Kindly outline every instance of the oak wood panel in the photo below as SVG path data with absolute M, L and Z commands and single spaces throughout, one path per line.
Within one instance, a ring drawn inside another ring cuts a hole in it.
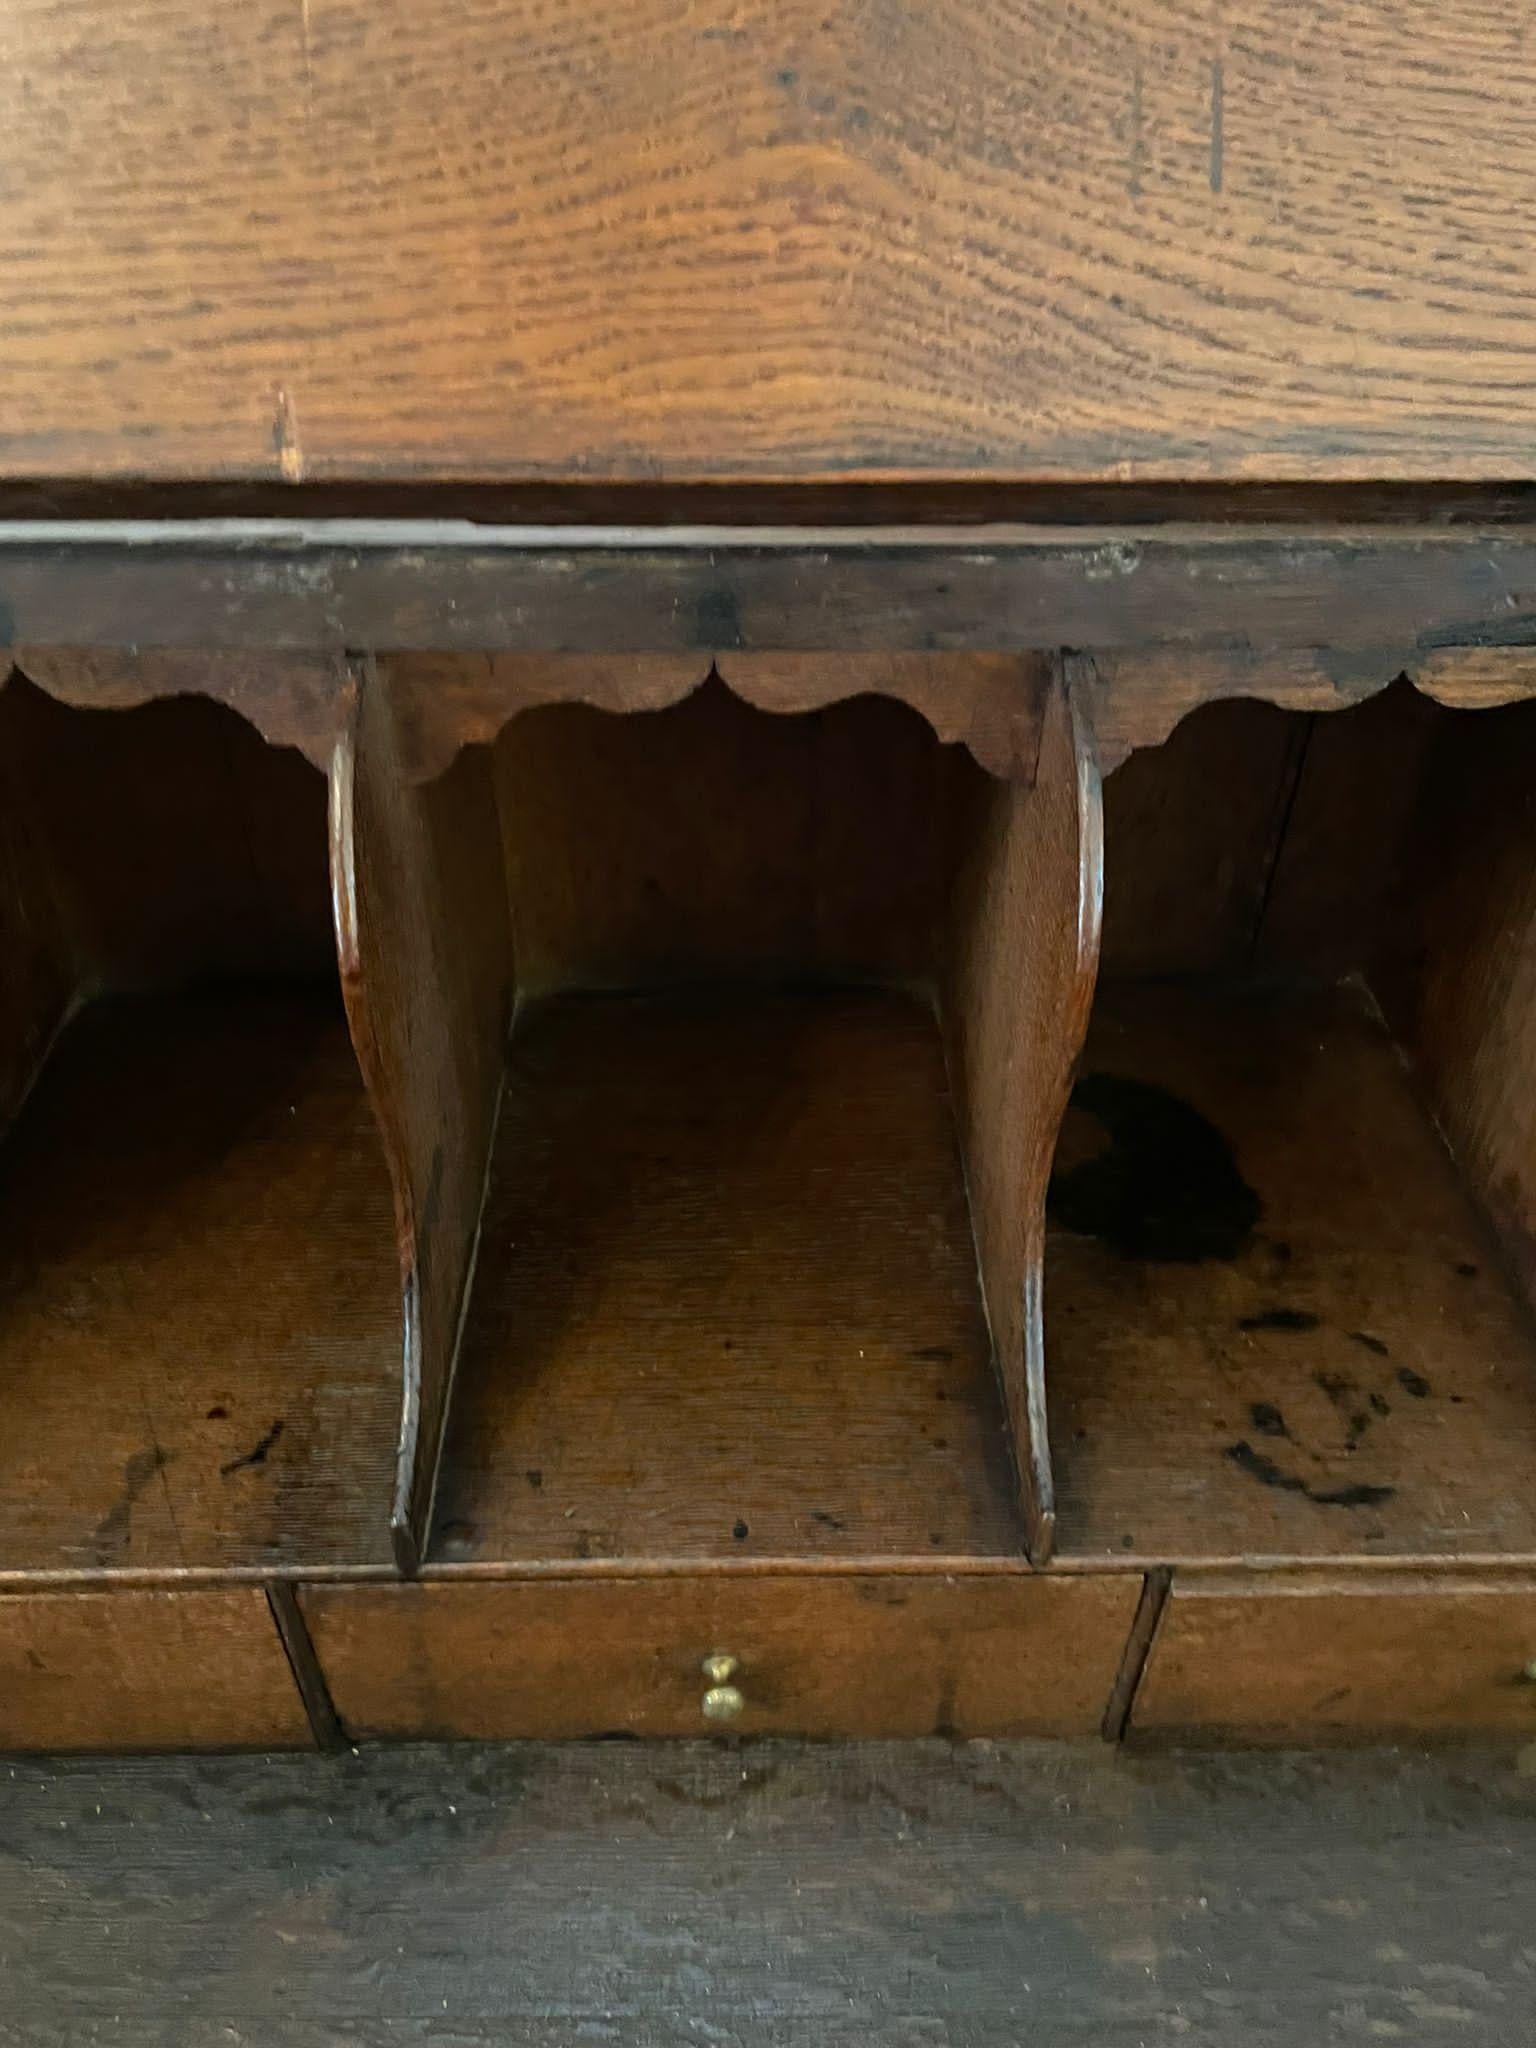
M 0 694 L 5 772 L 11 781 L 18 828 L 27 834 L 34 895 L 49 903 L 71 992 L 166 990 L 209 976 L 267 975 L 335 982 L 335 965 L 326 882 L 324 782 L 294 752 L 266 746 L 246 721 L 199 696 L 116 711 L 80 711 L 57 701 L 16 670 Z
M 1533 379 L 1530 107 L 1536 64 L 1515 0 L 1422 9 L 1394 0 L 1295 9 L 1276 0 L 1230 0 L 1197 16 L 1172 0 L 1103 5 L 781 0 L 743 10 L 734 0 L 479 0 L 471 8 L 257 4 L 211 14 L 191 0 L 139 0 L 90 26 L 67 0 L 19 0 L 8 10 L 0 98 L 0 262 L 9 284 L 0 404 L 0 466 L 14 476 L 735 478 L 938 477 L 1501 478 L 1524 475 Z
M 399 1332 L 388 1179 L 336 996 L 239 984 L 213 993 L 92 1004 L 65 1031 L 0 1153 L 0 1471 L 0 1576 L 383 1562 L 399 1377 Z
M 1063 1555 L 1101 1559 L 1194 1560 L 1530 1557 L 1536 1550 L 1536 1357 L 1527 1316 L 1386 1031 L 1359 995 L 1232 991 L 1194 983 L 1101 991 L 1059 1157 L 1047 1262 L 1049 1383 Z M 1064 1172 L 1097 1161 L 1097 1183 L 1067 1188 Z
M 502 733 L 494 758 L 521 993 L 531 995 L 572 988 L 628 988 L 703 981 L 921 981 L 932 978 L 941 876 L 936 802 L 938 749 L 926 727 L 902 705 L 863 700 L 802 717 L 765 717 L 713 681 L 669 711 L 616 717 L 580 706 L 558 705 L 523 713 Z
M 1132 754 L 1106 780 L 1104 788 L 1105 867 L 1112 882 L 1105 895 L 1101 971 L 1105 978 L 1209 972 L 1239 973 L 1248 967 L 1312 722 L 1263 703 L 1216 701 L 1189 715 L 1159 746 Z
M 0 1751 L 132 1750 L 312 1747 L 310 1726 L 261 1586 L 208 1589 L 0 1594 Z
M 27 685 L 13 674 L 0 688 L 0 962 L 0 1135 L 23 1102 L 77 993 L 77 978 L 65 911 L 49 861 L 46 839 L 32 799 Z
M 739 1666 L 733 1680 L 746 1704 L 729 1728 L 740 1733 L 826 1736 L 1074 1734 L 1098 1731 L 1141 1588 L 1134 1575 L 1051 1578 L 1022 1574 L 970 1579 L 867 1576 L 442 1583 L 370 1588 L 314 1585 L 299 1594 L 342 1722 L 353 1737 L 447 1735 L 481 1738 L 618 1733 L 671 1736 L 705 1734 L 703 1658 L 728 1652 Z
M 1360 970 L 1379 994 L 1386 965 L 1422 943 L 1423 878 L 1417 885 L 1410 872 L 1414 821 L 1427 768 L 1455 728 L 1478 727 L 1486 743 L 1493 731 L 1463 714 L 1453 716 L 1400 678 L 1388 690 L 1339 716 L 1304 720 L 1299 766 L 1253 949 L 1259 970 L 1328 979 Z M 1439 836 L 1430 860 L 1433 875 L 1467 874 L 1465 834 Z
M 1020 1543 L 938 1031 L 924 1003 L 880 991 L 802 995 L 708 990 L 651 998 L 565 998 L 527 1008 L 512 1038 L 504 1106 L 437 1505 L 432 1556 L 490 1566 L 499 1561 L 852 1559 L 1019 1555 Z
M 1193 1576 L 1177 1573 L 1134 1706 L 1131 1730 L 1213 1734 L 1293 1745 L 1343 1739 L 1416 1738 L 1493 1730 L 1536 1740 L 1536 1578 L 1446 1580 L 1409 1575 L 1380 1578 Z
M 377 667 L 370 660 L 355 665 L 352 714 L 331 766 L 331 851 L 337 954 L 353 1040 L 377 1118 L 394 1190 L 404 1340 L 392 1530 L 397 1559 L 407 1571 L 417 1564 L 429 1520 L 458 1336 L 471 1274 L 499 1098 L 502 1054 L 513 998 L 509 923 L 492 780 L 485 756 L 471 750 L 435 783 L 413 787 L 402 773 L 398 727 Z
M 1399 957 L 1382 979 L 1383 1000 L 1415 1056 L 1445 1133 L 1490 1216 L 1528 1298 L 1536 1301 L 1536 842 L 1536 729 L 1526 706 L 1468 719 L 1444 720 L 1437 726 L 1413 839 L 1401 863 Z
M 1101 791 L 1092 733 L 1072 692 L 1074 663 L 1050 665 L 1037 775 L 1033 787 L 1007 783 L 972 788 L 971 838 L 960 858 L 942 1005 L 953 1070 L 979 1268 L 994 1352 L 1010 1420 L 1032 1558 L 1043 1563 L 1053 1550 L 1055 1513 L 1046 1406 L 1042 1293 L 1046 1186 L 1074 1061 L 1086 1027 L 1098 959 L 1103 884 Z

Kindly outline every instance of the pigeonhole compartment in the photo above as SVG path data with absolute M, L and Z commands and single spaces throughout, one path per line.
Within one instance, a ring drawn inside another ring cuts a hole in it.
M 1501 1569 L 1477 1613 L 1536 1557 L 1536 1358 L 1530 1307 L 1536 1168 L 1531 1109 L 1536 1052 L 1536 714 L 1528 705 L 1475 713 L 1433 706 L 1402 681 L 1359 709 L 1309 718 L 1246 702 L 1202 709 L 1157 750 L 1135 756 L 1106 785 L 1106 908 L 1102 977 L 1051 1180 L 1046 1290 L 1051 1418 L 1063 1561 L 1175 1566 L 1165 1637 L 1194 1609 L 1185 1567 Z M 1189 1656 L 1215 1659 L 1202 1696 L 1227 1703 L 1207 1720 L 1245 1727 L 1256 1667 L 1205 1632 Z M 1302 1621 L 1360 1614 L 1364 1605 L 1289 1598 L 1279 1612 Z M 1169 1700 L 1169 1650 L 1157 1648 L 1148 1671 Z M 1391 1610 L 1393 1643 L 1418 1610 L 1402 1601 Z M 1336 1658 L 1349 1662 L 1347 1621 Z
M 999 785 L 904 706 L 867 696 L 802 715 L 766 715 L 713 679 L 673 708 L 622 715 L 568 703 L 523 711 L 496 739 L 491 757 L 518 997 L 419 1588 L 310 1588 L 303 1602 L 344 1723 L 355 1732 L 519 1734 L 702 1727 L 703 1661 L 717 1652 L 741 1668 L 744 1724 L 785 1729 L 1096 1726 L 1114 1678 L 1138 1587 L 1126 1577 L 1081 1592 L 1082 1636 L 1056 1623 L 1075 1603 L 1029 1574 L 1016 1415 L 996 1363 L 967 1185 L 1030 1162 L 1017 1110 L 981 1120 L 1008 1164 L 967 1153 L 978 1074 L 976 1004 L 960 1019 L 945 994 L 957 974 L 1004 977 L 975 928 L 1010 916 L 975 878 L 979 843 L 1040 801 L 1042 788 Z M 1070 1022 L 1044 967 L 1024 1003 L 994 1005 L 1014 1071 L 1065 1088 Z M 814 1617 L 825 1605 L 875 1624 L 880 1656 L 831 1687 Z M 1021 1654 L 995 1661 L 1003 1613 L 1041 1616 Z M 986 1658 L 1005 1678 L 979 1692 L 954 1670 Z M 909 1598 L 903 1701 L 890 1691 Z
M 0 946 L 0 1382 L 8 1420 L 0 1446 L 0 1620 L 8 1669 L 0 1741 L 31 1741 L 43 1698 L 68 1699 L 59 1739 L 286 1739 L 305 1726 L 260 1580 L 289 1571 L 388 1563 L 388 1490 L 399 1404 L 399 1293 L 389 1181 L 341 1003 L 329 901 L 325 779 L 295 754 L 269 746 L 232 711 L 195 697 L 112 711 L 68 708 L 13 672 L 0 694 Z M 156 1690 L 175 1710 L 118 1712 L 139 1638 L 143 1655 L 129 1691 Z M 102 1601 L 98 1589 L 126 1578 L 147 1589 Z M 250 1709 L 262 1697 L 286 1703 L 276 1717 Z M 177 1610 L 175 1588 L 196 1585 L 198 1600 Z

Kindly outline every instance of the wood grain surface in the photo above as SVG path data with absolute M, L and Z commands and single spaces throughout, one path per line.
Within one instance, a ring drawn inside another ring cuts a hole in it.
M 1107 1116 L 1071 1111 L 1059 1165 L 1110 1157 L 1103 1236 L 1083 1234 L 1058 1207 L 1047 1258 L 1048 1373 L 1063 1555 L 1148 1561 L 1529 1556 L 1536 1547 L 1536 1356 L 1526 1314 L 1385 1029 L 1357 994 L 1298 997 L 1167 984 L 1100 992 L 1081 1073 L 1109 1077 Z M 1236 1193 L 1184 1112 L 1215 1133 L 1255 1201 L 1226 1232 Z M 1114 1240 L 1125 1229 L 1162 1231 L 1161 1257 Z
M 1536 1743 L 1536 1577 L 1438 1582 L 1407 1575 L 1345 1579 L 1301 1575 L 1187 1575 L 1178 1573 L 1135 1701 L 1131 1729 L 1289 1744 L 1498 1731 Z
M 728 1653 L 743 1704 L 730 1729 L 743 1735 L 865 1736 L 1095 1734 L 1105 1714 L 1141 1586 L 1134 1575 L 1058 1577 L 1020 1573 L 971 1579 L 869 1575 L 422 1584 L 408 1587 L 317 1586 L 299 1595 L 343 1726 L 354 1736 L 544 1737 L 597 1734 L 680 1735 L 706 1733 L 704 1659 Z
M 938 1029 L 924 1003 L 879 991 L 800 996 L 705 991 L 650 998 L 566 998 L 527 1008 L 514 1033 L 475 1288 L 465 1328 L 431 1550 L 433 1559 L 493 1567 L 522 1562 L 907 1558 L 937 1569 L 948 1556 L 1018 1557 L 1021 1546 Z
M 0 1158 L 0 1392 L 8 1422 L 0 1437 L 0 1575 L 377 1562 L 388 1558 L 387 1508 L 399 1390 L 399 1323 L 388 1183 L 369 1109 L 336 999 L 242 986 L 235 991 L 92 1005 L 56 1047 Z
M 1533 52 L 1518 0 L 1456 0 L 1429 13 L 1402 0 L 1292 7 L 1279 0 L 1227 0 L 1194 16 L 1175 0 L 1106 4 L 759 0 L 478 0 L 468 7 L 271 1 L 211 12 L 195 0 L 141 0 L 94 16 L 69 0 L 12 0 L 0 68 L 0 264 L 8 287 L 0 389 L 0 467 L 13 476 L 734 478 L 835 476 L 1507 478 L 1531 473 Z
M 960 854 L 941 1006 L 954 1079 L 973 1231 L 996 1368 L 1007 1404 L 1032 1560 L 1043 1564 L 1055 1545 L 1055 1509 L 1046 1406 L 1043 1286 L 1046 1187 L 1075 1062 L 1087 1024 L 1097 970 L 1103 893 L 1102 807 L 1098 764 L 1083 704 L 1073 693 L 1072 662 L 1037 663 L 1045 704 L 1038 769 L 1033 785 L 970 782 L 969 840 Z
M 1406 968 L 1391 988 L 1394 1021 L 1414 1051 L 1441 1123 L 1489 1213 L 1528 1298 L 1536 1302 L 1536 887 L 1536 715 L 1522 705 L 1480 718 L 1437 721 L 1426 750 L 1431 760 L 1412 837 L 1396 876 L 1400 914 L 1412 920 Z
M 521 995 L 698 984 L 879 981 L 909 984 L 931 980 L 943 882 L 938 820 L 939 752 L 926 725 L 904 706 L 865 698 L 810 715 L 765 717 L 713 680 L 667 711 L 616 716 L 584 705 L 551 705 L 517 715 L 495 745 L 493 758 Z
M 1528 2048 L 1531 2030 L 1530 1871 L 1536 1858 L 1536 1779 L 1501 1745 L 1434 1760 L 1415 1753 L 1126 1756 L 1094 1745 L 776 1742 L 753 1745 L 601 1743 L 363 1750 L 359 1755 L 17 1764 L 0 1773 L 0 1942 L 7 1974 L 0 2028 L 4 2048 L 344 2048 L 694 2048 L 931 2048 L 1148 2048 L 1162 2036 L 1189 2048 L 1340 2048 L 1381 2041 L 1419 2048 Z
M 470 1280 L 500 1096 L 503 1053 L 513 1002 L 511 940 L 491 769 L 482 750 L 467 751 L 433 784 L 412 785 L 401 768 L 398 725 L 376 663 L 356 665 L 352 715 L 335 749 L 330 778 L 331 872 L 338 962 L 352 1039 L 373 1106 L 393 1187 L 403 1340 L 403 1365 L 391 1523 L 397 1561 L 412 1571 L 425 1545 L 460 1328 Z
M 0 1596 L 0 1751 L 126 1750 L 311 1747 L 310 1726 L 261 1586 L 216 1589 L 82 1591 Z

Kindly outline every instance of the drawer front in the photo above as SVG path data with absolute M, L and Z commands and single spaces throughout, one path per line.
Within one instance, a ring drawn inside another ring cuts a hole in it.
M 68 1592 L 0 1596 L 0 1751 L 129 1750 L 313 1746 L 310 1725 L 261 1586 L 215 1590 Z
M 1384 1575 L 1318 1583 L 1175 1579 L 1133 1708 L 1133 1729 L 1226 1733 L 1247 1740 L 1290 1742 L 1486 1731 L 1536 1734 L 1536 1581 L 1463 1581 Z
M 389 1586 L 314 1586 L 300 1598 L 342 1724 L 353 1737 L 568 1737 L 617 1733 L 673 1737 L 723 1730 L 820 1736 L 1087 1734 L 1097 1731 L 1118 1672 L 1141 1586 L 1137 1577 L 787 1575 L 782 1576 L 434 1582 Z M 704 1660 L 718 1656 L 734 1662 L 707 1675 Z

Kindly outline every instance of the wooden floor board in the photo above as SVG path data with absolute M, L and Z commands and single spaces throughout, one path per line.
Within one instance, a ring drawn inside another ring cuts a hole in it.
M 1415 2048 L 1528 2048 L 1536 2022 L 1529 1874 L 1536 1861 L 1536 1761 L 1493 1750 L 1431 1760 L 1406 1754 L 1182 1756 L 1028 1744 L 697 1744 L 375 1750 L 341 1755 L 0 1766 L 0 2045 L 9 2048 L 567 2048 L 805 2048 L 1153 2048 L 1328 2048 L 1397 2041 Z

